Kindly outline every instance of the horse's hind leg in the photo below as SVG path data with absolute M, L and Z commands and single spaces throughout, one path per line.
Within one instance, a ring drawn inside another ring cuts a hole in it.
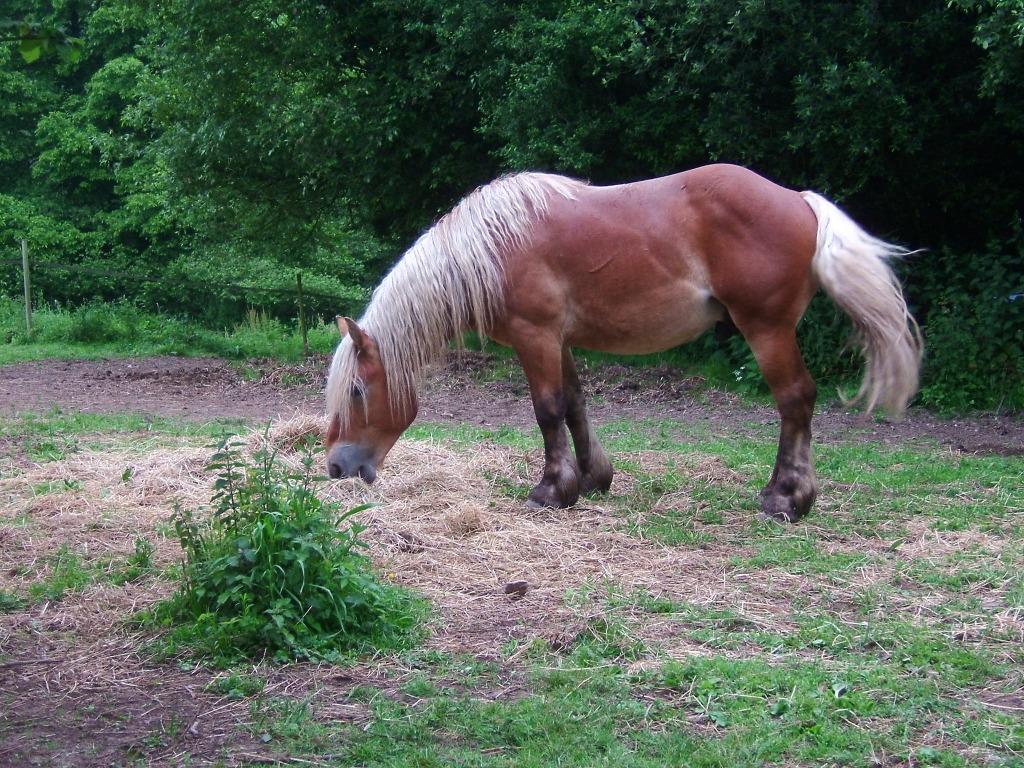
M 573 440 L 580 474 L 579 495 L 587 495 L 594 492 L 604 492 L 609 490 L 613 475 L 611 462 L 597 438 L 592 425 L 587 415 L 585 401 L 574 361 L 570 350 L 565 348 L 562 355 L 563 389 L 566 405 L 565 419 Z
M 774 328 L 745 334 L 765 378 L 770 387 L 781 416 L 781 428 L 776 462 L 770 480 L 761 493 L 761 511 L 766 517 L 787 522 L 795 522 L 808 512 L 816 499 L 817 487 L 811 454 L 811 421 L 816 395 L 816 386 L 806 367 L 796 341 L 795 330 Z

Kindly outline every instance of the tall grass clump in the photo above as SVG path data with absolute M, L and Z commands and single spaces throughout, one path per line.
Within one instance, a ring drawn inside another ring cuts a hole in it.
M 0 364 L 32 359 L 120 356 L 173 355 L 206 355 L 242 359 L 269 358 L 284 362 L 302 361 L 310 352 L 326 354 L 338 344 L 338 333 L 335 325 L 320 318 L 312 319 L 307 332 L 308 344 L 304 344 L 296 324 L 290 324 L 251 308 L 241 321 L 228 328 L 216 329 L 204 326 L 192 318 L 150 311 L 128 301 L 106 303 L 93 301 L 77 306 L 44 305 L 32 309 L 32 333 L 27 331 L 23 301 L 0 296 Z
M 251 307 L 246 313 L 243 320 L 224 333 L 222 338 L 211 351 L 224 356 L 246 359 L 257 357 L 266 357 L 283 361 L 294 361 L 303 359 L 304 355 L 303 341 L 296 328 L 287 324 L 263 311 Z M 333 344 L 337 345 L 338 335 L 336 328 L 332 324 L 333 334 Z M 332 349 L 328 345 L 324 350 Z
M 171 520 L 185 555 L 179 591 L 149 614 L 153 622 L 171 627 L 167 641 L 223 663 L 265 658 L 281 661 L 302 659 L 331 660 L 366 648 L 400 648 L 415 639 L 423 614 L 423 601 L 376 575 L 358 537 L 364 528 L 353 519 L 365 506 L 341 512 L 336 505 L 322 501 L 314 491 L 314 449 L 305 445 L 301 474 L 281 468 L 275 452 L 264 449 L 245 459 L 239 442 L 222 441 L 206 471 L 216 473 L 211 513 L 204 517 L 179 504 Z

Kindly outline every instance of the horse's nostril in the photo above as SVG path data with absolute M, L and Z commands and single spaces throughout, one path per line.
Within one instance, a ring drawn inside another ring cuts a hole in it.
M 370 485 L 376 478 L 376 467 L 371 453 L 364 447 L 357 444 L 340 444 L 332 447 L 326 460 L 326 467 L 329 477 L 333 479 L 358 477 Z

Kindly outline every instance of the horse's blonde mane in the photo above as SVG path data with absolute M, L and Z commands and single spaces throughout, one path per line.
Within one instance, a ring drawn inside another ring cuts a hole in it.
M 471 329 L 483 333 L 504 308 L 504 257 L 528 244 L 533 225 L 546 214 L 551 197 L 557 194 L 574 200 L 583 182 L 550 174 L 524 173 L 501 178 L 474 191 L 416 241 L 375 290 L 359 325 L 376 341 L 388 380 L 391 408 L 397 409 L 413 402 L 422 370 L 440 355 L 448 341 Z M 350 339 L 346 336 L 337 348 L 330 369 L 326 390 L 327 414 L 337 414 L 347 426 L 351 405 L 350 391 L 358 379 L 356 360 Z

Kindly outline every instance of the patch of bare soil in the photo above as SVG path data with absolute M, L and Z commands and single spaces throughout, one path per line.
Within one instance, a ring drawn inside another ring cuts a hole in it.
M 0 413 L 36 412 L 137 413 L 196 421 L 219 419 L 263 420 L 317 407 L 314 402 L 321 387 L 325 364 L 318 360 L 303 366 L 284 368 L 254 360 L 244 365 L 233 365 L 221 359 L 164 356 L 160 357 L 99 360 L 49 360 L 0 367 Z
M 329 497 L 346 508 L 367 501 L 382 502 L 362 516 L 377 564 L 389 576 L 427 596 L 441 616 L 427 649 L 475 655 L 498 669 L 488 697 L 515 697 L 523 688 L 519 656 L 542 642 L 552 649 L 571 646 L 590 623 L 586 600 L 574 605 L 565 595 L 605 585 L 729 611 L 756 625 L 787 632 L 786 600 L 823 601 L 832 611 L 878 581 L 888 584 L 904 559 L 1005 546 L 996 534 L 911 528 L 893 540 L 829 539 L 835 552 L 886 551 L 888 565 L 864 570 L 842 590 L 832 583 L 825 592 L 815 577 L 767 569 L 756 573 L 726 572 L 730 558 L 741 557 L 750 510 L 727 512 L 710 541 L 694 547 L 668 547 L 622 533 L 617 516 L 596 501 L 567 510 L 526 510 L 493 485 L 498 477 L 526 486 L 540 467 L 540 446 L 524 452 L 503 445 L 478 445 L 470 455 L 436 444 L 400 442 L 374 487 L 356 481 L 331 483 Z M 390 665 L 260 667 L 257 674 L 267 682 L 262 697 L 236 697 L 225 674 L 185 664 L 154 664 L 138 654 L 142 640 L 123 619 L 168 594 L 173 585 L 153 576 L 121 584 L 100 578 L 79 591 L 0 616 L 0 762 L 4 766 L 234 765 L 271 764 L 282 753 L 268 720 L 275 701 L 305 702 L 321 722 L 363 724 L 372 717 L 365 699 L 349 695 L 360 685 L 399 700 L 410 670 Z M 195 509 L 208 502 L 211 478 L 203 471 L 210 449 L 141 435 L 136 443 L 106 449 L 72 447 L 60 461 L 32 462 L 18 441 L 0 437 L 0 447 L 10 452 L 0 465 L 0 594 L 22 593 L 57 569 L 61 550 L 71 550 L 88 568 L 122 568 L 141 537 L 154 544 L 154 564 L 165 567 L 181 554 L 165 526 L 175 500 Z M 258 425 L 276 419 L 270 438 L 293 463 L 295 436 L 321 430 L 324 359 L 286 368 L 259 362 L 237 368 L 217 359 L 168 358 L 34 363 L 0 368 L 0 415 L 27 412 L 134 412 L 198 421 L 236 417 Z M 772 407 L 748 405 L 673 372 L 613 366 L 584 372 L 595 421 L 632 420 L 642 432 L 646 418 L 675 419 L 682 437 L 694 425 L 713 434 L 763 434 L 776 421 Z M 518 374 L 493 382 L 488 357 L 464 351 L 451 357 L 425 386 L 420 419 L 490 426 L 533 424 L 525 383 Z M 934 441 L 955 450 L 1017 455 L 1024 453 L 1024 424 L 996 415 L 945 421 L 917 411 L 900 423 L 870 422 L 826 406 L 816 419 L 818 440 Z M 722 652 L 682 639 L 668 616 L 631 617 L 630 630 L 669 658 Z M 747 481 L 697 449 L 683 458 L 688 472 L 729 488 Z M 1003 633 L 1024 642 L 1022 617 L 1007 610 Z M 657 469 L 661 454 L 641 451 L 627 458 L 644 470 Z M 919 611 L 935 596 L 918 593 L 890 609 Z M 692 500 L 682 493 L 664 495 L 658 505 L 686 511 Z M 319 765 L 345 745 L 324 742 L 308 762 Z M 628 494 L 638 478 L 619 472 L 615 492 Z M 829 537 L 810 517 L 801 534 Z M 247 437 L 255 449 L 265 437 L 257 427 Z
M 219 359 L 168 357 L 90 361 L 44 361 L 0 367 L 0 415 L 33 412 L 139 413 L 197 421 L 235 419 L 258 421 L 323 413 L 322 394 L 328 359 L 318 356 L 301 365 L 285 366 L 258 360 L 236 365 Z M 620 364 L 581 370 L 592 419 L 599 424 L 623 419 L 641 424 L 651 418 L 675 420 L 683 436 L 688 425 L 707 427 L 713 435 L 760 433 L 778 422 L 773 405 L 749 405 L 733 394 L 710 389 L 700 377 L 686 377 L 675 368 L 641 369 Z M 815 438 L 823 442 L 860 438 L 897 443 L 925 439 L 963 452 L 1015 456 L 1024 455 L 1024 418 L 995 414 L 945 420 L 914 408 L 903 421 L 869 420 L 823 399 L 814 418 Z M 493 357 L 484 353 L 463 351 L 450 354 L 444 364 L 430 373 L 423 389 L 419 414 L 420 421 L 451 422 L 490 427 L 534 425 L 527 384 L 518 369 L 505 380 L 492 379 Z
M 670 366 L 645 370 L 623 364 L 580 369 L 591 418 L 597 425 L 623 420 L 635 422 L 640 430 L 647 419 L 667 419 L 677 422 L 680 437 L 685 441 L 688 428 L 697 427 L 713 435 L 728 436 L 769 433 L 774 441 L 779 416 L 773 404 L 752 404 L 734 394 L 709 388 L 701 376 L 687 376 Z M 949 446 L 956 451 L 991 455 L 1024 456 L 1024 417 L 1001 414 L 983 414 L 951 419 L 937 417 L 922 409 L 911 409 L 903 420 L 869 419 L 841 407 L 834 396 L 821 396 L 814 420 L 815 441 L 827 442 L 863 439 L 897 444 L 916 440 Z M 465 351 L 451 354 L 442 369 L 427 381 L 418 418 L 429 421 L 452 421 L 494 428 L 503 424 L 534 425 L 526 380 L 517 369 L 506 381 L 487 380 L 489 355 Z

